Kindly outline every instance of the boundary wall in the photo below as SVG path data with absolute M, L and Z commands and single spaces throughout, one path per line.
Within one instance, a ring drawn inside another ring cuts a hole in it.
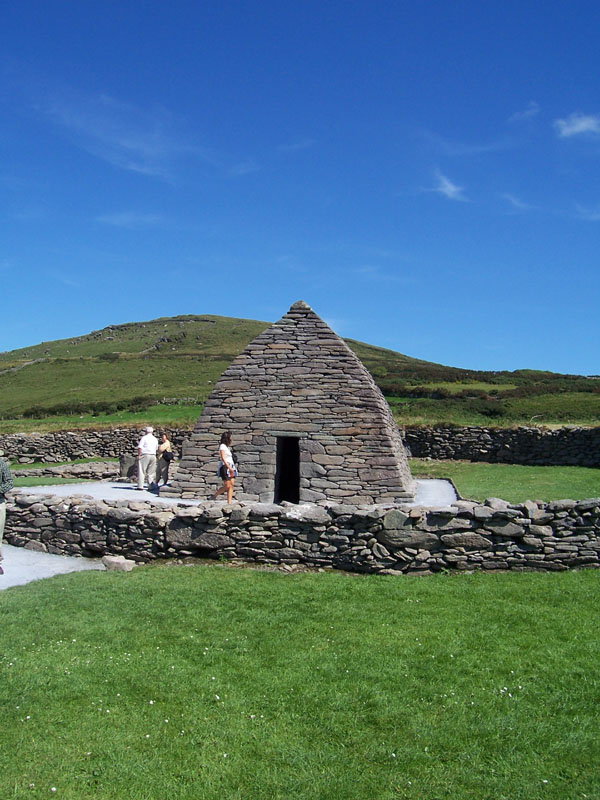
M 141 562 L 195 556 L 216 559 L 223 558 L 278 565 L 289 569 L 297 565 L 384 574 L 428 574 L 445 570 L 555 570 L 600 566 L 600 498 L 582 501 L 512 504 L 495 498 L 480 504 L 460 500 L 446 508 L 332 505 L 328 507 L 310 505 L 234 504 L 172 505 L 124 500 L 109 502 L 80 497 L 63 498 L 49 495 L 28 495 L 24 489 L 9 492 L 5 538 L 10 544 L 53 553 L 88 556 L 118 553 Z
M 600 428 L 582 428 L 566 427 L 555 429 L 524 427 L 515 428 L 445 427 L 425 428 L 405 428 L 404 441 L 412 456 L 423 458 L 464 460 L 527 465 L 543 465 L 600 467 Z
M 413 457 L 440 459 L 451 459 L 532 465 L 570 465 L 600 467 L 600 428 L 561 428 L 553 430 L 523 427 L 510 429 L 470 427 L 449 427 L 407 427 L 402 432 L 404 442 Z M 114 429 L 64 432 L 0 435 L 0 449 L 4 450 L 8 458 L 23 464 L 41 461 L 50 463 L 90 457 L 109 458 L 128 453 L 135 454 L 142 428 L 116 428 Z M 156 428 L 167 433 L 179 456 L 184 440 L 192 434 L 192 428 L 166 428 Z M 215 435 L 215 454 L 218 448 L 218 431 Z

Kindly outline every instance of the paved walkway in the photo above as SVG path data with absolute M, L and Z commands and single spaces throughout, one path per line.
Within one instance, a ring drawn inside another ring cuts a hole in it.
M 28 494 L 34 494 L 51 495 L 63 497 L 80 496 L 87 496 L 96 500 L 123 500 L 153 502 L 170 505 L 181 503 L 189 505 L 199 505 L 207 501 L 203 499 L 193 499 L 185 500 L 157 496 L 145 490 L 138 491 L 135 484 L 130 484 L 106 481 L 75 484 L 64 484 L 49 486 L 24 487 L 22 491 Z M 457 499 L 455 491 L 451 483 L 446 480 L 434 479 L 417 480 L 417 494 L 414 502 L 408 505 L 421 505 L 431 507 L 442 507 L 450 504 Z
M 69 572 L 90 569 L 104 569 L 100 559 L 62 556 L 33 551 L 4 544 L 2 548 L 4 559 L 3 565 L 5 573 L 0 579 L 0 590 L 35 580 Z M 80 484 L 64 484 L 52 486 L 23 487 L 22 491 L 29 494 L 51 495 L 65 497 L 86 496 L 96 500 L 124 500 L 147 501 L 168 505 L 179 503 L 190 505 L 200 505 L 204 500 L 180 500 L 173 498 L 162 498 L 146 491 L 137 491 L 135 485 L 106 482 L 91 482 Z M 415 501 L 412 505 L 423 505 L 429 507 L 441 507 L 450 505 L 457 498 L 452 483 L 444 480 L 417 480 L 418 489 Z

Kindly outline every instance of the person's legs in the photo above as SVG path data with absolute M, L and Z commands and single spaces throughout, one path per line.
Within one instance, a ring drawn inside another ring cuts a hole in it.
M 157 460 L 155 455 L 148 455 L 148 462 L 146 470 L 146 479 L 149 487 L 155 482 L 157 466 Z
M 0 503 L 0 562 L 2 562 L 3 558 L 1 550 L 3 536 L 5 524 L 6 516 L 6 503 Z M 0 575 L 4 573 L 0 563 Z
M 138 484 L 137 489 L 143 489 L 145 471 L 146 467 L 146 462 L 147 456 L 143 455 L 138 458 Z
M 234 478 L 229 478 L 223 482 L 222 488 L 218 489 L 213 498 L 214 500 L 223 493 L 227 492 L 227 502 L 230 503 L 232 502 L 234 487 Z
M 169 464 L 162 458 L 157 458 L 156 477 L 156 483 L 158 484 L 162 478 L 164 484 L 168 483 L 168 470 Z

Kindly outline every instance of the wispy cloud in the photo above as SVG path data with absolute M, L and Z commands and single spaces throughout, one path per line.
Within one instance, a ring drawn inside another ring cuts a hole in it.
M 382 267 L 376 264 L 364 264 L 350 269 L 348 272 L 360 279 L 365 279 L 372 283 L 392 283 L 404 285 L 412 285 L 416 282 L 412 271 L 403 265 L 402 272 L 392 272 L 389 267 Z
M 176 159 L 192 154 L 210 161 L 210 153 L 184 142 L 176 129 L 176 123 L 170 112 L 161 107 L 145 109 L 121 101 L 105 94 L 90 96 L 79 95 L 71 90 L 53 91 L 34 104 L 35 111 L 48 119 L 77 146 L 117 168 L 168 180 L 171 176 L 171 166 Z
M 596 222 L 600 221 L 600 206 L 591 209 L 587 208 L 577 205 L 577 210 L 579 218 L 584 220 Z
M 236 164 L 229 169 L 229 174 L 234 177 L 239 177 L 258 172 L 261 168 L 257 162 L 250 158 Z
M 430 131 L 423 131 L 421 135 L 433 148 L 436 152 L 443 156 L 452 157 L 467 157 L 508 150 L 515 147 L 515 142 L 508 138 L 497 139 L 487 142 L 465 142 L 454 140 L 450 140 Z
M 534 101 L 531 101 L 525 110 L 516 112 L 508 118 L 508 123 L 520 123 L 528 121 L 534 118 L 540 113 L 541 109 L 538 103 Z
M 509 193 L 505 193 L 501 195 L 511 206 L 513 210 L 525 212 L 525 211 L 529 211 L 534 209 L 535 207 L 523 201 L 517 197 Z
M 468 202 L 468 198 L 464 195 L 464 188 L 452 182 L 448 177 L 444 175 L 438 170 L 436 170 L 435 177 L 437 182 L 435 186 L 427 191 L 438 193 L 450 200 L 464 202 Z
M 81 288 L 81 283 L 76 281 L 69 277 L 61 273 L 52 273 L 51 277 L 52 277 L 54 281 L 70 288 Z
M 587 115 L 579 112 L 575 112 L 563 119 L 556 119 L 553 124 L 559 138 L 568 138 L 573 136 L 589 134 L 600 134 L 600 115 Z
M 165 224 L 165 220 L 161 215 L 126 211 L 97 216 L 94 221 L 104 224 L 116 227 L 131 229 L 138 229 Z
M 285 144 L 282 144 L 277 147 L 277 150 L 282 153 L 288 153 L 300 151 L 308 149 L 314 146 L 315 142 L 312 138 L 305 138 Z

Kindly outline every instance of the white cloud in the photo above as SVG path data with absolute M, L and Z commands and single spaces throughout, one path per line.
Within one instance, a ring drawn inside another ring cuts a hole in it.
M 515 196 L 509 193 L 505 193 L 501 196 L 507 201 L 508 201 L 515 210 L 524 211 L 532 210 L 534 207 L 526 203 Z
M 428 191 L 435 192 L 441 194 L 448 199 L 456 201 L 468 202 L 467 198 L 464 194 L 464 188 L 455 184 L 438 170 L 435 175 L 438 184 Z
M 94 96 L 82 96 L 68 89 L 51 93 L 35 104 L 36 111 L 51 120 L 54 125 L 72 140 L 76 146 L 118 168 L 163 179 L 170 179 L 171 163 L 177 158 L 191 154 L 210 161 L 208 152 L 185 143 L 180 138 L 172 114 L 162 107 L 144 109 L 103 94 Z
M 81 283 L 76 281 L 62 273 L 52 273 L 51 276 L 56 282 L 61 284 L 70 288 L 81 288 Z
M 577 207 L 578 215 L 581 219 L 595 222 L 600 221 L 600 206 L 592 209 L 585 208 L 578 205 Z
M 538 103 L 531 100 L 526 109 L 515 113 L 510 116 L 508 120 L 509 123 L 516 123 L 525 122 L 533 118 L 539 114 L 541 109 Z
M 234 177 L 243 176 L 257 172 L 262 168 L 252 159 L 248 159 L 233 166 L 229 170 L 229 174 Z
M 567 138 L 578 135 L 587 134 L 600 134 L 600 115 L 586 115 L 578 112 L 574 112 L 564 119 L 558 119 L 554 121 L 553 125 L 557 133 L 560 138 Z
M 96 217 L 96 222 L 122 228 L 131 229 L 137 229 L 164 224 L 165 220 L 160 215 L 126 211 L 102 215 Z
M 422 131 L 422 138 L 432 146 L 436 152 L 444 156 L 453 157 L 468 157 L 509 150 L 515 147 L 515 142 L 507 138 L 500 139 L 487 142 L 464 142 L 447 139 L 437 134 L 430 131 Z

